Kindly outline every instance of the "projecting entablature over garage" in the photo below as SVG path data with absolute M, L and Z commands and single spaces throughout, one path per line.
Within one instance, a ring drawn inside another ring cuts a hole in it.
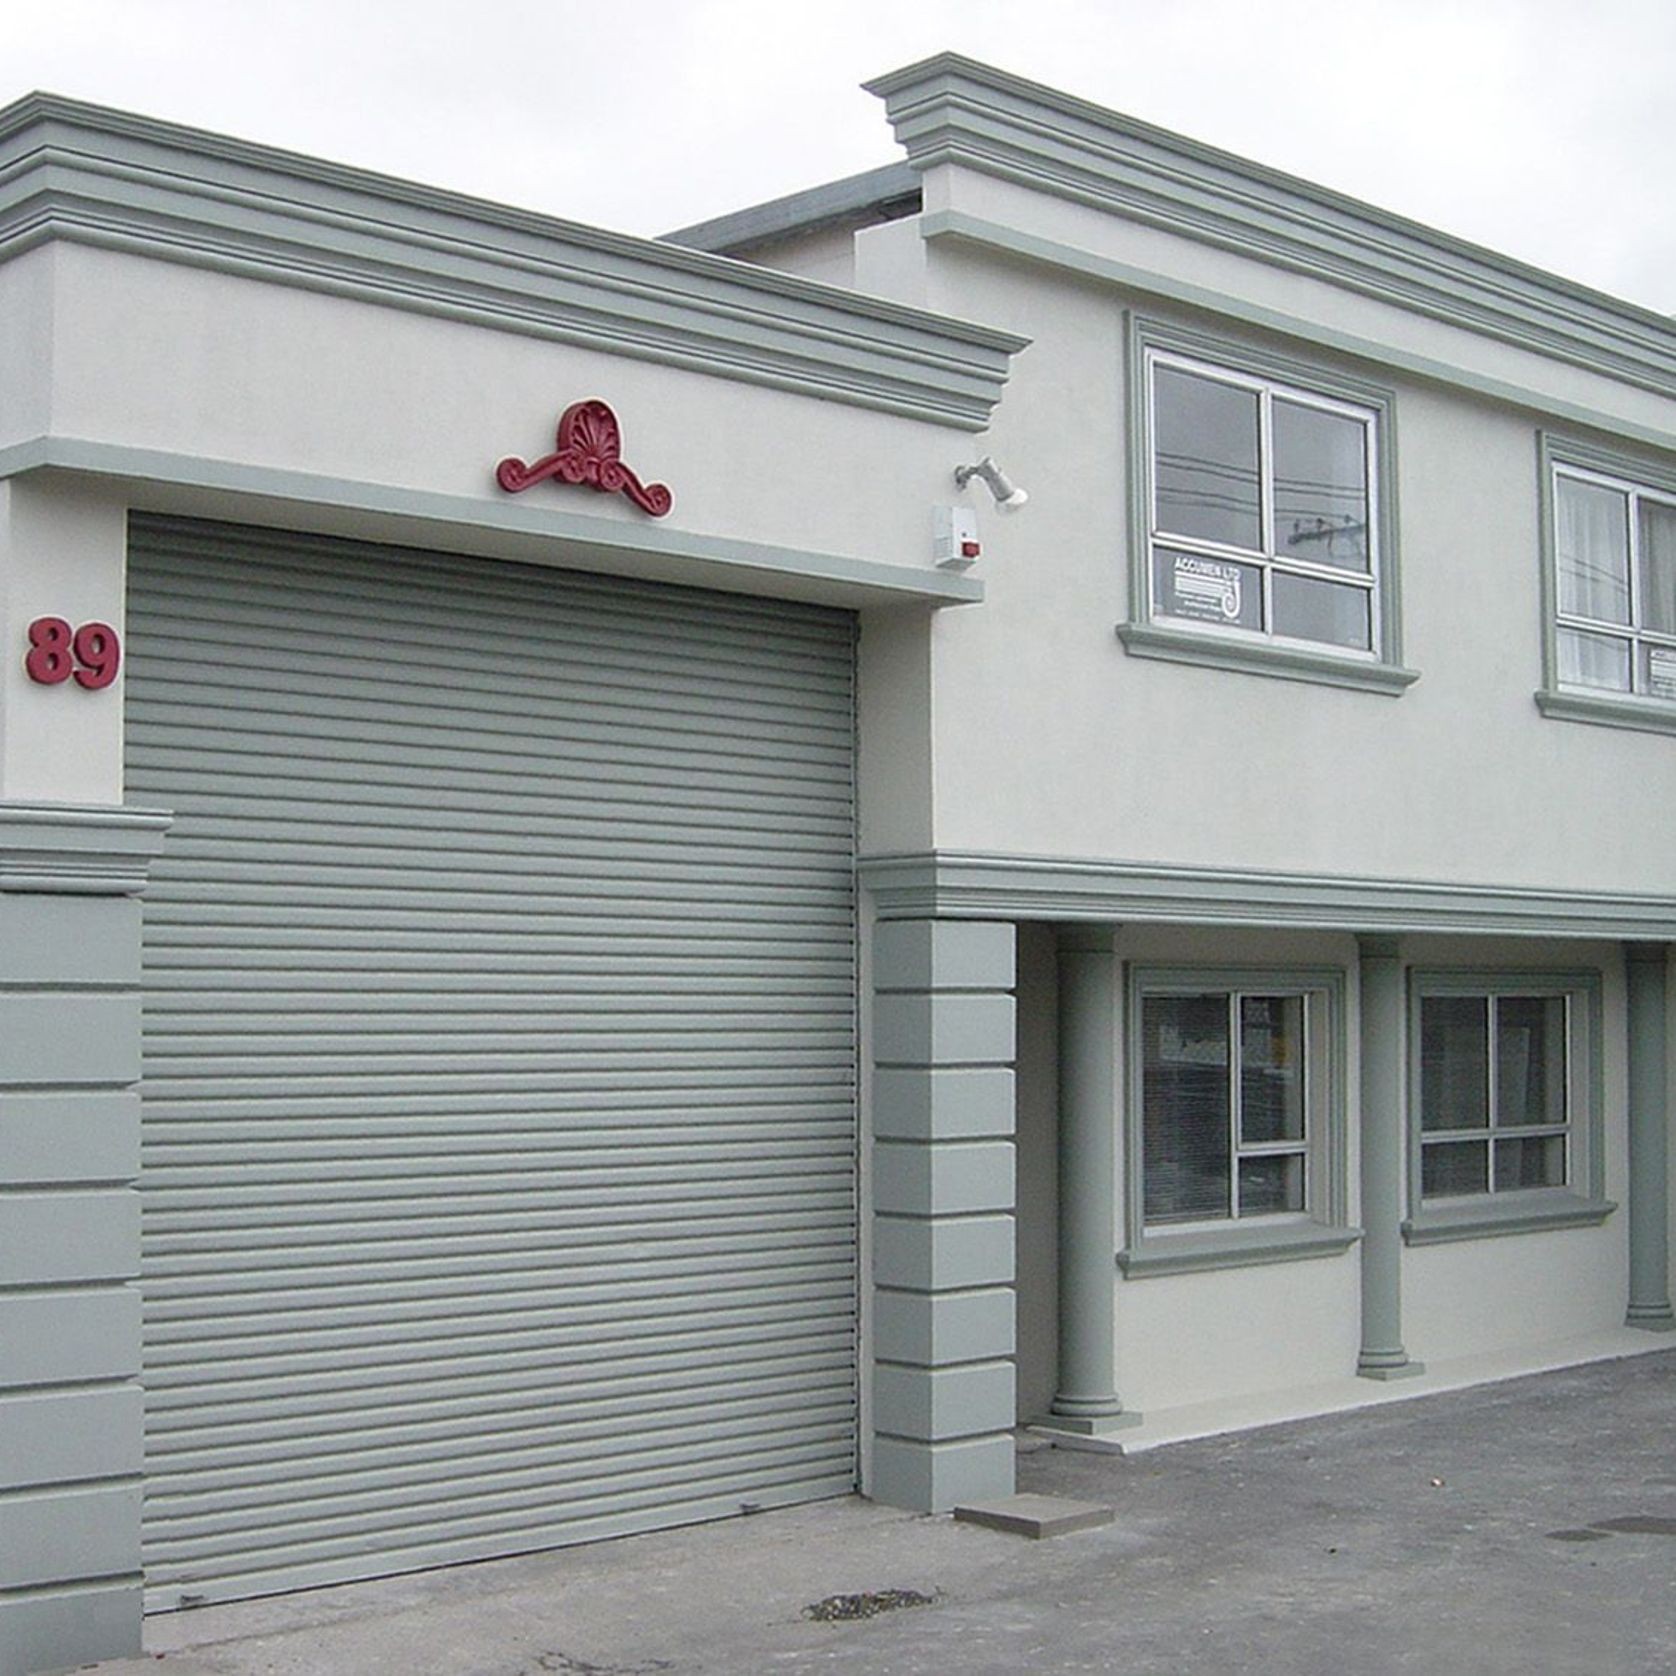
M 1021 337 L 757 267 L 50 96 L 33 95 L 0 114 L 0 364 L 9 376 L 0 421 L 0 471 L 57 470 L 110 480 L 140 506 L 475 550 L 722 586 L 799 593 L 846 604 L 979 598 L 975 581 L 935 568 L 927 509 L 997 404 Z M 545 457 L 561 413 L 581 401 L 604 402 L 621 425 L 623 460 L 673 490 L 673 511 L 656 521 L 629 501 L 546 493 L 513 500 L 494 476 L 500 459 Z

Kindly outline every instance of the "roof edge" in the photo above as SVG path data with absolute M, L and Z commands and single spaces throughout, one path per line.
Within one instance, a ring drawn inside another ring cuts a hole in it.
M 773 199 L 660 235 L 660 241 L 715 254 L 759 246 L 780 239 L 834 227 L 860 225 L 918 212 L 921 198 L 921 172 L 904 160 Z
M 212 133 L 38 92 L 0 109 L 0 262 L 53 239 L 127 250 L 170 262 L 248 274 L 271 282 L 357 295 L 384 304 L 472 320 L 498 329 L 569 338 L 593 346 L 975 430 L 987 424 L 1023 338 L 1004 331 L 672 243 L 618 233 Z
M 1668 394 L 1676 377 L 1676 319 L 1309 181 L 954 53 L 942 53 L 872 79 L 863 87 L 885 101 L 888 119 L 916 169 L 952 164 L 1096 207 L 1446 319 L 1476 333 L 1514 340 Z

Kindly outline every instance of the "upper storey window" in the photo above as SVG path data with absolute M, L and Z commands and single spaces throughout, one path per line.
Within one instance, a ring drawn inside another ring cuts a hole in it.
M 1371 518 L 1374 414 L 1219 370 L 1159 357 L 1153 359 L 1153 596 L 1155 613 L 1182 620 L 1370 654 L 1376 629 L 1376 545 Z
M 1676 701 L 1676 499 L 1633 483 L 1556 467 L 1554 481 L 1558 677 L 1562 684 Z
M 1136 361 L 1142 514 L 1136 542 L 1145 559 L 1135 579 L 1134 616 L 1122 635 L 1132 651 L 1385 690 L 1399 690 L 1413 675 L 1396 667 L 1395 601 L 1387 508 L 1389 401 L 1374 391 L 1352 396 L 1340 380 L 1279 377 L 1260 359 L 1214 359 L 1143 338 Z

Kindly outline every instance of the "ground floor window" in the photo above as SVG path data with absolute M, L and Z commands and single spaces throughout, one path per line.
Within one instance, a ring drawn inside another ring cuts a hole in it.
M 1410 1194 L 1415 1226 L 1497 1231 L 1512 1219 L 1522 1225 L 1569 1213 L 1598 1195 L 1600 990 L 1595 974 L 1416 972 L 1412 976 Z
M 1320 1229 L 1342 1222 L 1342 978 L 1337 973 L 1139 969 L 1131 974 L 1129 1051 L 1130 1268 L 1191 1254 L 1192 1266 L 1300 1253 Z
M 1152 1225 L 1304 1212 L 1309 1194 L 1309 1111 L 1315 1091 L 1308 1065 L 1307 997 L 1302 994 L 1215 991 L 1201 994 L 1148 994 L 1143 998 L 1142 1037 L 1144 1196 L 1146 1220 Z

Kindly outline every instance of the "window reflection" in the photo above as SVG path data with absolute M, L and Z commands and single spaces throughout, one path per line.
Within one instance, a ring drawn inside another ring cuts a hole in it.
M 1156 517 L 1160 530 L 1254 550 L 1262 548 L 1259 463 L 1259 406 L 1257 393 L 1162 366 L 1155 374 Z
M 1271 381 L 1233 366 L 1222 368 L 1153 349 L 1148 352 L 1151 497 L 1149 612 L 1174 624 L 1296 642 L 1353 656 L 1374 654 L 1383 634 L 1377 600 L 1378 543 L 1374 532 L 1378 495 L 1373 473 L 1379 409 Z
M 1619 491 L 1561 477 L 1556 497 L 1556 542 L 1558 557 L 1560 608 L 1563 613 L 1623 625 L 1629 622 L 1629 566 L 1627 497 Z
M 1313 563 L 1365 571 L 1370 563 L 1369 514 L 1364 425 L 1341 415 L 1277 399 L 1273 403 L 1274 505 L 1277 550 Z

